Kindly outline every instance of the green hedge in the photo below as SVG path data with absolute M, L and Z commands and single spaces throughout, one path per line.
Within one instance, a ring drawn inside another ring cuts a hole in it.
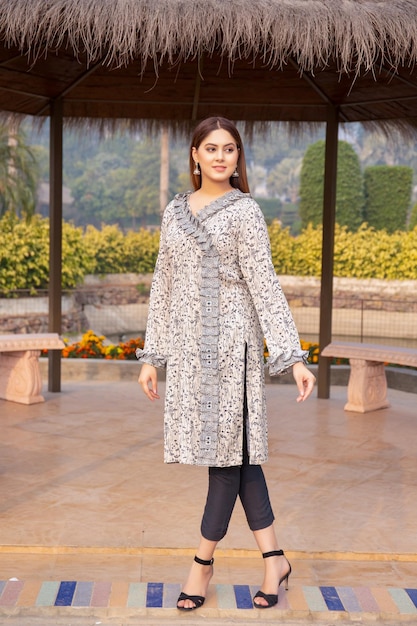
M 363 188 L 363 179 L 360 166 L 359 158 L 351 144 L 345 141 L 338 141 L 336 205 L 336 219 L 339 224 L 348 226 L 351 230 L 356 230 L 363 221 L 364 193 Z M 300 196 L 299 211 L 302 227 L 306 227 L 310 223 L 316 226 L 322 223 L 325 163 L 325 143 L 322 139 L 307 147 L 303 160 L 300 176 Z
M 64 221 L 63 227 L 62 258 L 62 287 L 69 290 L 82 282 L 86 274 L 103 274 L 124 272 L 145 273 L 152 272 L 156 260 L 159 243 L 159 232 L 151 233 L 145 229 L 125 234 L 116 226 L 103 226 L 101 230 L 90 226 L 85 230 Z M 6 294 L 18 290 L 28 290 L 33 294 L 39 289 L 47 289 L 49 277 L 49 219 L 36 215 L 30 221 L 20 220 L 14 216 L 8 214 L 0 219 L 0 293 Z
M 390 234 L 397 230 L 406 228 L 412 189 L 412 180 L 413 172 L 411 167 L 405 166 L 393 166 L 380 165 L 367 167 L 364 172 L 365 204 L 364 220 L 371 226 L 380 229 L 385 228 Z
M 81 283 L 86 274 L 102 274 L 128 272 L 137 273 L 152 273 L 156 259 L 159 242 L 159 231 L 151 232 L 144 229 L 124 233 L 116 226 L 103 226 L 101 230 L 90 226 L 85 230 L 63 222 L 63 250 L 62 283 L 65 289 L 72 288 Z M 345 226 L 336 226 L 334 272 L 336 276 L 345 277 L 395 279 L 417 279 L 417 227 L 408 231 L 397 231 L 391 234 L 363 225 L 354 233 Z M 29 222 L 7 215 L 0 219 L 0 292 L 4 294 L 20 289 L 29 290 L 33 293 L 48 287 L 49 257 L 49 219 L 36 216 Z M 319 276 L 321 271 L 322 227 L 309 225 L 296 237 L 292 236 L 288 228 L 283 228 L 275 220 L 269 227 L 273 263 L 278 274 L 306 276 Z

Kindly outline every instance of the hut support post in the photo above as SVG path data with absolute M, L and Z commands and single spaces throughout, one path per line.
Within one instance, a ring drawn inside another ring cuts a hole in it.
M 50 222 L 49 302 L 49 332 L 61 334 L 62 330 L 62 312 L 61 308 L 62 288 L 61 278 L 62 274 L 62 189 L 63 175 L 62 171 L 63 165 L 63 108 L 61 98 L 51 102 L 50 131 L 50 204 L 49 212 Z M 50 350 L 48 354 L 48 390 L 52 392 L 61 392 L 61 350 Z
M 332 105 L 328 105 L 326 131 L 324 188 L 323 203 L 323 230 L 322 253 L 320 308 L 319 339 L 320 351 L 331 342 L 332 332 L 333 271 L 336 201 L 337 167 L 339 113 L 337 108 Z M 318 371 L 318 397 L 327 399 L 330 395 L 330 367 L 331 359 L 320 355 Z

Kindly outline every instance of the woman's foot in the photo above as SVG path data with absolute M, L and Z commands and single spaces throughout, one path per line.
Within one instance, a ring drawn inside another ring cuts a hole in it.
M 214 559 L 207 561 L 200 559 L 196 556 L 192 564 L 189 575 L 177 602 L 177 609 L 188 611 L 198 608 L 203 605 L 206 596 L 209 583 L 213 575 L 213 563 Z
M 268 608 L 277 604 L 278 600 L 277 590 L 279 586 L 285 578 L 288 583 L 288 578 L 291 571 L 291 566 L 289 562 L 282 551 L 275 551 L 272 553 L 264 553 L 265 565 L 264 579 L 260 590 L 254 598 L 254 603 L 255 607 Z

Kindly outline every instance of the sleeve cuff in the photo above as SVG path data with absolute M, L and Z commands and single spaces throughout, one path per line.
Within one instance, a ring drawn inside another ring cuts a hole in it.
M 282 353 L 278 355 L 272 355 L 267 358 L 267 364 L 270 376 L 285 375 L 296 362 L 302 362 L 306 364 L 308 359 L 309 353 L 299 348 L 290 353 Z
M 148 352 L 142 349 L 136 349 L 135 353 L 139 363 L 146 363 L 158 368 L 166 368 L 166 358 L 163 356 Z

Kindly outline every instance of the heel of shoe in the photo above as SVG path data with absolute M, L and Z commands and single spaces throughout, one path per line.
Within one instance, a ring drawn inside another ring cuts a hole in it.
M 285 581 L 284 586 L 285 590 L 288 590 L 289 586 L 289 577 L 292 571 L 291 565 L 290 564 L 287 559 L 289 567 L 290 568 L 288 572 L 285 576 L 280 579 L 279 584 L 279 585 L 284 581 Z

